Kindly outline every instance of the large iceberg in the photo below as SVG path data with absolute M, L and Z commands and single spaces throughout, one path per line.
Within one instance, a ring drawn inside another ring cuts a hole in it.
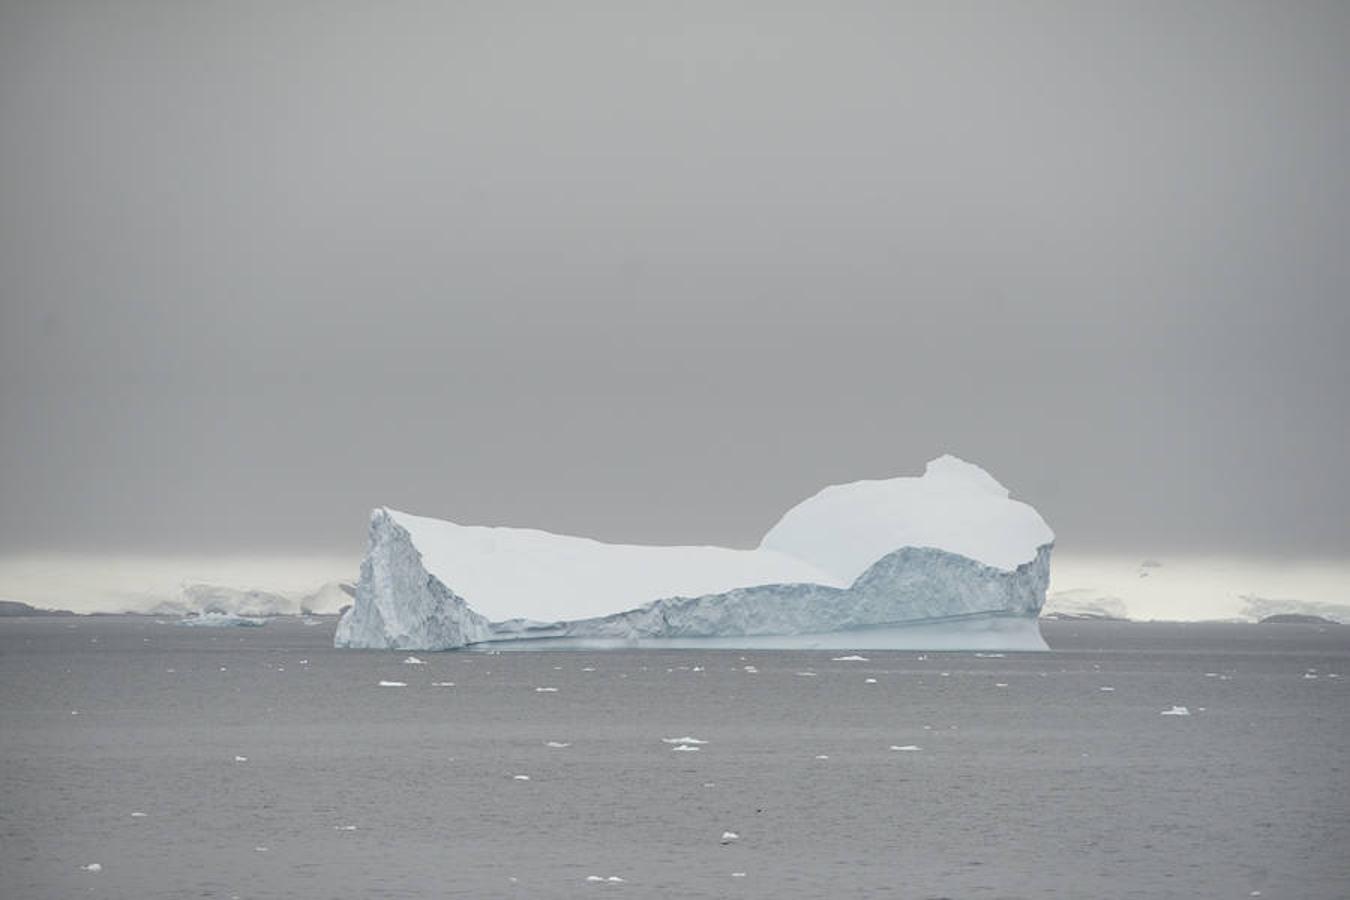
M 467 526 L 383 508 L 374 510 L 354 604 L 340 619 L 335 647 L 438 650 L 472 646 L 672 646 L 973 649 L 1045 649 L 1035 622 L 1047 592 L 1053 533 L 1033 507 L 1009 498 L 1009 492 L 983 469 L 949 455 L 929 462 L 923 475 L 830 486 L 789 510 L 753 551 L 703 546 L 666 547 L 616 544 L 522 528 Z

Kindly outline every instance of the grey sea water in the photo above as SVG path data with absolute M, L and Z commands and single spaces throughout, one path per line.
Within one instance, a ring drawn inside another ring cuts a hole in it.
M 332 626 L 277 618 L 263 628 L 191 629 L 137 617 L 0 620 L 0 895 L 5 898 L 558 897 L 1240 897 L 1341 898 L 1350 894 L 1350 627 L 1043 622 L 1053 653 L 993 655 L 864 651 L 865 660 L 834 660 L 844 652 L 619 651 L 416 654 L 425 664 L 404 664 L 406 653 L 331 650 Z M 1189 716 L 1160 715 L 1174 706 L 1187 706 Z

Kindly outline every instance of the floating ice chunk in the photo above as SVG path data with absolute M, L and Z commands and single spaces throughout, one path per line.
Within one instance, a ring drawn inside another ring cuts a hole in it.
M 757 674 L 759 670 L 755 666 L 751 665 L 747 665 L 743 667 L 744 671 L 751 674 Z
M 553 693 L 558 692 L 558 688 L 554 687 L 545 686 L 541 687 L 536 687 L 534 692 L 545 693 Z
M 997 682 L 993 685 L 997 688 L 1005 688 L 1009 686 L 1008 683 Z
M 76 710 L 71 710 L 70 713 L 73 716 L 78 716 L 79 712 Z
M 815 759 L 820 760 L 828 760 L 830 756 L 823 754 L 815 755 Z
M 357 826 L 353 825 L 336 825 L 333 830 L 340 831 L 353 831 L 357 830 Z
M 197 627 L 260 627 L 267 624 L 267 619 L 263 618 L 243 616 L 230 613 L 212 612 L 207 612 L 199 615 L 189 615 L 180 620 L 177 624 L 182 626 Z
M 689 736 L 684 737 L 670 738 L 661 738 L 662 742 L 669 744 L 702 745 L 710 743 L 708 741 Z
M 137 818 L 142 818 L 147 816 L 146 812 L 140 811 L 134 811 L 130 813 L 130 817 Z
M 700 747 L 682 744 L 672 747 L 672 751 L 697 752 L 701 749 Z
M 234 756 L 234 757 L 234 762 L 239 763 L 247 762 L 249 757 L 238 755 Z
M 973 655 L 978 658 L 1006 658 L 1006 654 L 1002 653 L 993 653 L 977 652 Z
M 588 875 L 585 880 L 588 882 L 597 883 L 604 882 L 605 878 L 601 876 L 595 875 Z
M 889 749 L 893 751 L 898 751 L 911 752 L 918 751 L 922 748 L 916 745 L 891 745 Z
M 733 872 L 730 877 L 737 878 L 741 878 L 746 877 L 746 872 Z
M 874 684 L 878 683 L 876 678 L 869 677 L 864 680 L 864 684 Z
M 410 655 L 401 662 L 406 665 L 425 665 L 425 661 L 415 656 Z
M 835 657 L 830 660 L 832 661 L 869 661 L 868 658 L 858 655 L 847 655 L 845 656 Z
M 387 680 L 382 680 L 378 682 L 378 686 L 383 687 L 403 687 L 407 686 L 407 682 Z
M 796 676 L 807 677 L 817 677 L 817 672 L 809 671 L 796 672 Z
M 442 687 L 454 687 L 456 683 L 447 681 L 441 681 L 439 682 L 433 682 L 431 686 Z
M 571 746 L 571 742 L 549 741 L 545 742 L 545 746 L 552 748 L 566 748 Z
M 1114 692 L 1115 688 L 1111 686 L 1101 686 L 1098 691 L 1105 692 Z
M 513 780 L 520 781 L 530 781 L 531 777 L 528 775 L 521 774 L 513 775 Z
M 1189 716 L 1191 711 L 1185 706 L 1173 705 L 1170 709 L 1161 711 L 1161 715 L 1168 716 Z
M 1302 677 L 1307 680 L 1314 680 L 1319 677 L 1316 673 L 1312 672 L 1305 672 Z
M 255 846 L 255 852 L 269 852 L 269 848 L 264 846 Z
M 102 871 L 102 865 L 96 862 L 81 866 L 81 869 L 93 873 L 97 873 Z
M 610 876 L 605 880 L 610 883 L 622 883 L 626 880 L 621 877 L 617 876 Z
M 737 833 L 730 831 L 724 831 L 721 837 L 721 844 L 729 844 L 739 840 L 739 836 Z

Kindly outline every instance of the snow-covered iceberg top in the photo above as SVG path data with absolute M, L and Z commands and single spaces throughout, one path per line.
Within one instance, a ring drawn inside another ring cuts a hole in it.
M 830 486 L 789 510 L 753 551 L 706 546 L 667 547 L 617 544 L 523 528 L 468 526 L 382 508 L 372 514 L 370 544 L 353 608 L 339 623 L 337 646 L 439 649 L 491 640 L 549 637 L 639 638 L 798 634 L 980 615 L 1035 615 L 1043 602 L 1053 533 L 1033 508 L 1016 500 L 982 468 L 950 456 L 930 461 L 923 475 Z

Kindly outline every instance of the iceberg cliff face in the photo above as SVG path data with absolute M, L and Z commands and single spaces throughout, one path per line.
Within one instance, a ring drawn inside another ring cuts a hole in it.
M 547 645 L 699 642 L 719 646 L 938 646 L 932 627 L 946 622 L 969 636 L 956 638 L 975 647 L 1043 648 L 1034 622 L 1046 595 L 1053 534 L 1032 507 L 1009 499 L 1007 490 L 980 468 L 949 456 L 930 462 L 923 477 L 852 483 L 828 488 L 789 511 L 754 552 L 712 547 L 652 547 L 610 544 L 527 529 L 472 527 L 380 509 L 372 514 L 369 545 L 353 607 L 340 619 L 335 646 L 424 650 L 549 639 Z

